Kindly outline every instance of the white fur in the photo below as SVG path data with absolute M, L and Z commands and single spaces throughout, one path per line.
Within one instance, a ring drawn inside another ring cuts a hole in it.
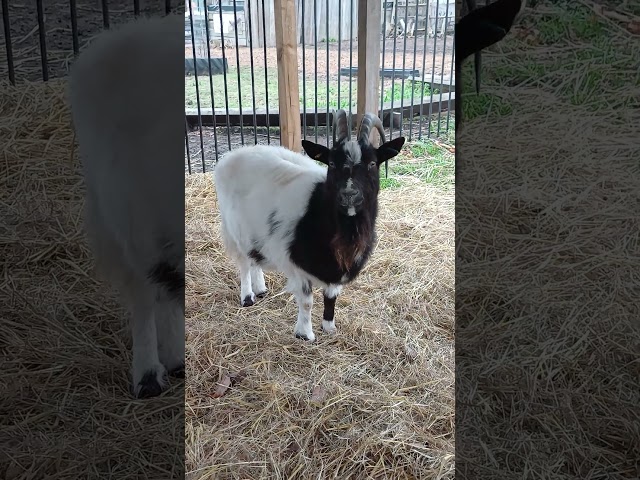
M 356 141 L 351 140 L 344 143 L 344 150 L 348 159 L 352 162 L 353 165 L 357 165 L 361 163 L 362 152 L 361 151 L 359 145 Z
M 184 300 L 170 300 L 148 279 L 149 271 L 162 255 L 164 245 L 173 244 L 178 258 L 184 258 L 184 233 L 183 216 L 183 144 L 174 140 L 184 130 L 183 109 L 183 89 L 180 83 L 153 79 L 180 78 L 183 74 L 182 62 L 173 61 L 184 54 L 182 42 L 175 42 L 183 25 L 183 17 L 171 16 L 161 19 L 136 21 L 121 28 L 104 33 L 80 55 L 72 70 L 70 82 L 70 102 L 87 191 L 85 219 L 87 233 L 99 267 L 121 296 L 132 317 L 133 356 L 132 373 L 134 392 L 137 396 L 142 386 L 139 381 L 150 372 L 162 388 L 166 387 L 165 372 L 184 365 Z
M 253 240 L 258 241 L 262 246 L 261 251 L 269 263 L 264 265 L 265 270 L 281 272 L 288 278 L 287 289 L 295 295 L 298 307 L 298 315 L 294 333 L 311 341 L 315 339 L 311 322 L 312 294 L 304 294 L 304 286 L 308 283 L 325 288 L 329 286 L 298 268 L 290 259 L 287 249 L 293 231 L 304 213 L 315 184 L 326 180 L 327 170 L 305 156 L 277 146 L 252 146 L 237 149 L 224 155 L 216 166 L 214 176 L 222 222 L 222 237 L 228 253 L 239 267 L 241 284 L 241 301 L 264 286 L 261 268 L 255 266 L 247 254 L 253 249 Z M 278 212 L 276 220 L 281 223 L 273 236 L 269 235 L 268 216 L 274 211 Z
M 330 334 L 335 334 L 337 331 L 334 320 L 329 321 L 323 319 L 322 324 L 322 328 L 325 333 Z

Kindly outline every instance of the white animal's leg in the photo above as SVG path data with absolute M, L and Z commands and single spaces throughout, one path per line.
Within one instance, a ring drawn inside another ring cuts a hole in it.
M 185 332 L 184 311 L 180 305 L 175 300 L 164 300 L 156 303 L 154 311 L 158 340 L 158 353 L 160 362 L 164 365 L 170 375 L 184 379 L 185 351 Z
M 335 334 L 336 332 L 334 313 L 337 296 L 341 293 L 342 286 L 338 285 L 331 285 L 323 291 L 324 297 L 324 308 L 322 326 L 324 332 L 330 334 Z
M 296 299 L 298 307 L 298 315 L 296 324 L 294 330 L 295 337 L 311 342 L 315 341 L 315 336 L 313 332 L 311 317 L 311 313 L 313 302 L 312 287 L 311 283 L 305 280 L 300 280 L 302 281 L 291 282 L 291 289 Z
M 229 255 L 235 262 L 239 270 L 241 287 L 240 297 L 241 305 L 245 307 L 251 306 L 255 303 L 256 297 L 252 289 L 252 280 L 251 271 L 252 263 L 251 259 L 244 255 L 241 251 L 240 247 L 229 233 L 226 223 L 223 218 L 221 232 L 222 240 L 226 250 Z
M 251 262 L 249 258 L 245 257 L 238 257 L 237 261 L 240 272 L 241 292 L 240 296 L 241 298 L 241 305 L 244 307 L 253 306 L 256 300 L 256 297 L 252 289 L 251 274 Z
M 251 277 L 251 282 L 252 288 L 255 293 L 257 297 L 264 297 L 267 293 L 267 288 L 265 282 L 264 275 L 262 269 L 258 266 L 252 266 L 250 271 Z
M 158 343 L 156 325 L 154 317 L 156 300 L 152 287 L 134 289 L 132 293 L 132 317 L 133 365 L 132 371 L 134 396 L 141 398 L 153 397 L 159 395 L 165 388 L 167 384 L 166 369 L 160 362 L 158 354 Z
M 156 328 L 153 313 L 155 294 L 155 288 L 149 285 L 146 279 L 136 274 L 124 257 L 123 249 L 114 239 L 111 233 L 105 226 L 94 195 L 89 191 L 86 198 L 85 224 L 87 236 L 96 260 L 96 264 L 99 274 L 118 291 L 122 303 L 131 315 L 131 330 L 133 343 L 132 382 L 133 395 L 139 398 L 158 396 L 166 386 L 165 371 L 158 358 Z

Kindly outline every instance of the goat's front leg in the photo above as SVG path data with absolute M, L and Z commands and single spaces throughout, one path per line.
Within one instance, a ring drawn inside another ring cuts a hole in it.
M 334 317 L 335 305 L 337 297 L 341 292 L 342 288 L 340 285 L 331 285 L 324 290 L 324 308 L 322 326 L 324 332 L 330 334 L 336 334 L 335 320 Z
M 263 271 L 261 267 L 256 265 L 252 265 L 250 270 L 251 280 L 252 289 L 256 296 L 256 297 L 261 298 L 267 295 L 267 288 L 265 282 Z
M 311 317 L 311 312 L 313 303 L 312 286 L 310 282 L 305 280 L 299 280 L 291 283 L 290 287 L 296 299 L 298 307 L 298 315 L 296 324 L 294 330 L 295 337 L 311 342 L 315 341 L 315 336 L 313 332 Z

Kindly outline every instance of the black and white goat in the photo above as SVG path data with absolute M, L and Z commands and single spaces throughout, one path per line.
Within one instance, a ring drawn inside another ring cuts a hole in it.
M 183 71 L 182 17 L 171 16 L 158 19 L 137 21 L 101 35 L 79 56 L 72 69 L 69 93 L 73 120 L 81 158 L 86 188 L 85 227 L 98 267 L 119 293 L 132 318 L 133 361 L 132 366 L 133 393 L 137 397 L 157 396 L 167 385 L 166 373 L 184 377 L 184 200 L 183 167 L 179 159 L 183 157 L 184 108 Z M 148 81 L 152 78 L 171 79 L 167 81 Z
M 369 113 L 363 117 L 356 140 L 351 141 L 346 112 L 340 109 L 335 116 L 334 140 L 332 149 L 309 141 L 303 141 L 303 148 L 310 158 L 281 147 L 271 146 L 243 147 L 224 155 L 217 164 L 214 174 L 221 217 L 223 241 L 228 253 L 240 269 L 240 298 L 242 306 L 249 306 L 266 293 L 263 270 L 281 272 L 288 278 L 287 288 L 295 296 L 298 307 L 298 316 L 294 331 L 295 336 L 310 341 L 315 341 L 311 320 L 312 286 L 321 286 L 324 291 L 323 331 L 335 333 L 334 306 L 342 287 L 356 278 L 371 254 L 375 239 L 375 225 L 378 211 L 379 169 L 381 165 L 397 155 L 406 141 L 402 136 L 386 142 L 382 123 L 376 115 Z M 369 142 L 373 127 L 380 133 L 382 145 L 376 148 Z M 313 159 L 325 164 L 327 168 L 315 163 Z

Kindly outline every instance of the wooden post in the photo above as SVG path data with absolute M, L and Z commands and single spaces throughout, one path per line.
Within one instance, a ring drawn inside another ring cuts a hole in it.
M 281 128 L 282 146 L 296 152 L 302 152 L 301 141 L 300 108 L 298 74 L 297 41 L 296 35 L 297 29 L 296 23 L 297 15 L 295 0 L 274 0 L 274 9 L 277 55 L 280 127 Z
M 377 113 L 379 109 L 379 85 L 381 50 L 381 0 L 370 1 L 364 0 L 358 0 L 358 51 L 357 100 L 357 120 L 354 129 L 358 126 L 363 115 L 367 112 Z M 379 137 L 376 131 L 372 136 L 372 145 L 378 145 Z

